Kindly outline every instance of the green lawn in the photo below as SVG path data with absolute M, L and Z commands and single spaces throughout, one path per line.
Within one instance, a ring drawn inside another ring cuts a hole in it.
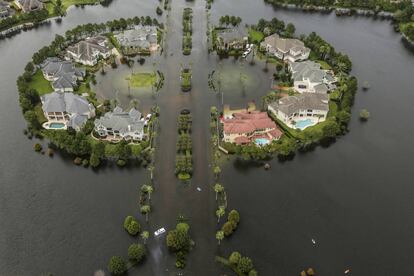
M 131 87 L 139 88 L 142 87 L 149 87 L 154 86 L 157 80 L 157 77 L 155 72 L 150 72 L 152 73 L 134 73 L 129 77 L 126 79 L 128 80 Z
M 75 5 L 91 5 L 100 2 L 99 0 L 62 0 L 63 10 L 67 10 L 70 6 Z M 52 0 L 46 3 L 46 8 L 48 11 L 50 15 L 54 15 L 54 8 L 56 0 Z
M 41 104 L 39 104 L 35 106 L 34 110 L 38 120 L 40 124 L 42 124 L 47 121 L 47 120 L 44 115 Z
M 316 60 L 316 62 L 318 62 L 320 64 L 322 69 L 325 70 L 331 70 L 332 68 L 328 63 L 322 60 Z
M 251 42 L 256 43 L 260 43 L 264 38 L 264 34 L 262 32 L 251 29 L 248 30 L 249 37 Z
M 53 92 L 53 88 L 51 86 L 50 82 L 48 81 L 44 78 L 42 73 L 41 70 L 39 70 L 33 75 L 32 79 L 29 84 L 29 88 L 35 89 L 40 94 L 38 95 L 42 95 Z

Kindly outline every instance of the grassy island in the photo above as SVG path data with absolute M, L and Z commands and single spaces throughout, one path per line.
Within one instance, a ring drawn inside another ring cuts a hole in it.
M 131 76 L 127 78 L 128 81 L 130 86 L 135 88 L 146 87 L 151 87 L 155 85 L 157 81 L 157 76 L 155 72 L 150 73 L 146 72 L 142 72 L 144 73 L 135 73 L 131 74 Z
M 180 75 L 181 81 L 181 87 L 182 91 L 186 92 L 190 91 L 192 86 L 191 83 L 192 73 L 191 69 L 187 68 L 185 68 L 181 70 L 181 77 Z
M 227 152 L 236 154 L 247 160 L 262 160 L 270 158 L 275 153 L 282 161 L 293 157 L 296 150 L 305 151 L 313 149 L 317 144 L 330 144 L 339 136 L 343 135 L 348 131 L 347 126 L 350 119 L 351 108 L 357 88 L 357 79 L 349 74 L 353 65 L 348 56 L 335 50 L 335 48 L 314 32 L 306 36 L 297 37 L 310 51 L 308 61 L 319 63 L 321 69 L 335 76 L 336 84 L 328 91 L 329 109 L 325 120 L 303 129 L 296 128 L 291 125 L 287 125 L 276 117 L 273 112 L 268 111 L 268 115 L 283 133 L 282 137 L 276 141 L 261 146 L 251 143 L 241 145 L 227 142 L 220 142 L 220 146 Z M 278 84 L 263 98 L 263 106 L 266 111 L 268 105 L 286 96 L 301 95 L 293 89 L 292 75 L 286 62 L 277 58 L 261 47 L 260 42 L 267 36 L 275 34 L 283 38 L 295 38 L 294 33 L 295 27 L 291 24 L 287 24 L 276 18 L 269 21 L 262 19 L 255 25 L 250 26 L 249 40 L 257 45 L 259 58 L 266 61 L 266 66 L 270 59 L 274 59 L 276 70 L 274 74 L 274 82 Z M 216 137 L 223 137 L 223 129 L 220 123 Z
M 193 32 L 192 28 L 192 24 L 193 12 L 191 8 L 185 8 L 183 12 L 183 31 L 182 50 L 184 55 L 189 55 L 191 54 L 192 46 L 192 32 Z
M 153 129 L 157 122 L 158 111 L 151 109 L 153 116 L 149 119 L 147 118 L 143 131 L 143 138 L 138 141 L 127 140 L 114 141 L 103 139 L 98 139 L 94 129 L 94 116 L 90 117 L 83 125 L 81 129 L 74 129 L 68 126 L 61 130 L 46 128 L 42 125 L 46 120 L 42 106 L 41 96 L 49 95 L 53 90 L 50 81 L 46 80 L 41 69 L 41 64 L 49 58 L 60 57 L 64 55 L 67 47 L 76 43 L 86 36 L 110 36 L 109 30 L 122 30 L 141 22 L 139 17 L 127 19 L 110 21 L 104 24 L 93 24 L 81 25 L 66 32 L 64 36 L 57 35 L 55 39 L 49 46 L 45 46 L 33 55 L 32 61 L 27 64 L 23 73 L 17 81 L 21 109 L 28 124 L 27 135 L 48 138 L 55 149 L 61 149 L 74 157 L 77 164 L 90 165 L 95 168 L 105 161 L 112 161 L 121 166 L 131 163 L 137 162 L 145 165 L 149 163 L 152 157 L 149 147 Z M 104 67 L 109 66 L 113 59 L 109 58 L 105 61 L 101 61 L 94 66 L 81 66 L 75 63 L 73 68 L 84 69 L 83 78 L 76 83 L 70 93 L 76 97 L 81 96 L 94 106 L 96 117 L 100 117 L 107 112 L 112 110 L 109 100 L 101 102 L 97 100 L 95 94 L 91 89 L 91 83 L 96 82 L 95 73 L 100 71 L 104 75 Z M 153 86 L 158 89 L 162 86 L 163 75 L 159 71 L 148 73 L 138 73 L 133 75 L 131 81 L 132 86 L 142 87 Z M 155 22 L 151 17 L 148 21 Z M 63 123 L 54 123 L 59 126 Z

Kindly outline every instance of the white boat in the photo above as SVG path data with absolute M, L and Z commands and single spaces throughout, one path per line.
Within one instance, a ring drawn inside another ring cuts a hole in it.
M 313 244 L 316 244 L 316 241 L 313 239 L 311 240 Z

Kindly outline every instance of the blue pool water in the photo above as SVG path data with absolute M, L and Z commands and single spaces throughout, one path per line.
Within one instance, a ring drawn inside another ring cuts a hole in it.
M 63 123 L 51 123 L 49 126 L 50 129 L 61 129 L 65 127 L 65 124 Z
M 259 138 L 255 139 L 256 146 L 257 145 L 261 146 L 269 144 L 269 140 L 265 138 Z
M 295 128 L 298 129 L 302 130 L 310 126 L 314 125 L 314 123 L 311 119 L 308 119 L 304 120 L 296 121 Z

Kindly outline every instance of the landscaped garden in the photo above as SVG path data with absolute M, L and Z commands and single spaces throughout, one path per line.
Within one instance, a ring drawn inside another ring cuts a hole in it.
M 191 8 L 185 8 L 183 12 L 183 23 L 182 21 L 183 27 L 183 31 L 182 50 L 184 55 L 189 55 L 191 54 L 192 46 L 192 20 L 193 16 L 192 13 L 193 13 Z

